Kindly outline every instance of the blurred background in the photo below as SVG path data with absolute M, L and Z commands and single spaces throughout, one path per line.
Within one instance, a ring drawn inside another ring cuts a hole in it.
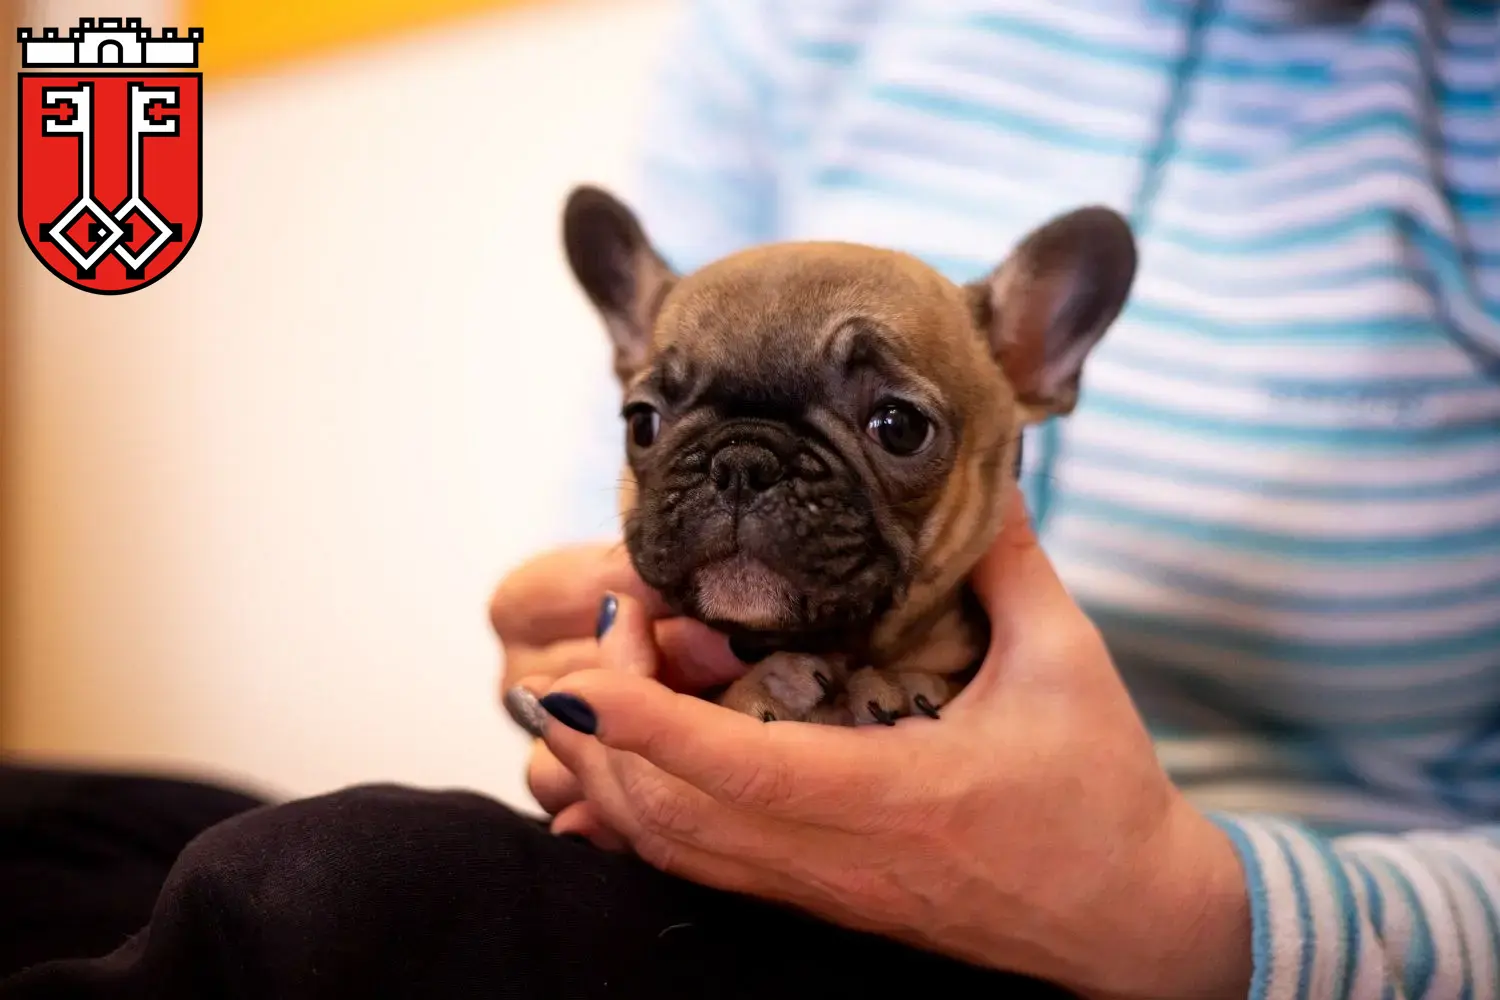
M 631 145 L 654 57 L 677 5 L 669 0 L 326 0 L 183 0 L 3 2 L 3 49 L 14 50 L 15 26 L 70 28 L 83 16 L 138 17 L 150 28 L 204 26 L 204 222 L 193 249 L 164 281 L 123 297 L 88 295 L 55 278 L 30 256 L 13 221 L 0 226 L 0 357 L 3 361 L 3 657 L 0 661 L 0 749 L 34 759 L 160 770 L 235 781 L 275 795 L 304 795 L 367 779 L 472 787 L 524 806 L 522 739 L 497 707 L 498 650 L 485 618 L 488 594 L 506 569 L 551 542 L 611 533 L 613 455 L 588 448 L 610 382 L 601 328 L 567 275 L 558 240 L 558 212 L 567 187 L 586 179 L 630 192 Z

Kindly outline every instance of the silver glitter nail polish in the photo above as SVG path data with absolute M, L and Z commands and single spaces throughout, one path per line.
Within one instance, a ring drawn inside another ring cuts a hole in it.
M 538 738 L 542 737 L 548 714 L 541 706 L 537 697 L 531 691 L 519 686 L 508 689 L 503 698 L 503 703 L 509 715 L 520 727 L 532 736 Z

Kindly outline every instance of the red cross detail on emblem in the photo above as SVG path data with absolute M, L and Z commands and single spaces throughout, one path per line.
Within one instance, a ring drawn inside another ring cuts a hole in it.
M 148 105 L 146 113 L 155 122 L 159 123 L 168 118 L 172 117 L 176 114 L 175 110 L 158 100 Z
M 72 120 L 76 112 L 75 106 L 69 101 L 61 101 L 53 108 L 47 108 L 43 113 L 45 117 L 54 118 L 63 124 Z

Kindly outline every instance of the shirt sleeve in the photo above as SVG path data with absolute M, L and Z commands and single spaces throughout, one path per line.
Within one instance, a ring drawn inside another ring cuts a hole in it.
M 1211 817 L 1228 833 L 1246 870 L 1252 913 L 1254 972 L 1251 1000 L 1385 1000 L 1389 998 L 1459 998 L 1483 1000 L 1500 996 L 1500 827 L 1489 826 L 1450 832 L 1417 832 L 1394 836 L 1358 835 L 1327 838 L 1298 823 L 1276 819 L 1215 814 Z
M 773 121 L 780 54 L 770 0 L 690 0 L 660 56 L 637 152 L 635 207 L 654 245 L 678 272 L 691 270 L 745 247 L 774 239 L 778 206 Z

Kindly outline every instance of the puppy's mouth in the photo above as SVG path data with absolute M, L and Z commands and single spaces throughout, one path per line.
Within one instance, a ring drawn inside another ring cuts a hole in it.
M 777 631 L 792 626 L 797 619 L 800 600 L 796 588 L 784 577 L 753 556 L 741 552 L 700 567 L 692 573 L 692 587 L 698 619 L 719 631 Z
M 855 468 L 835 451 L 766 421 L 735 421 L 716 426 L 709 437 L 655 453 L 652 462 L 637 470 L 637 499 L 625 522 L 626 541 L 638 574 L 678 611 L 733 637 L 750 638 L 787 650 L 867 628 L 887 608 L 902 580 L 901 560 L 880 522 L 880 505 L 871 498 L 878 484 L 867 485 Z

